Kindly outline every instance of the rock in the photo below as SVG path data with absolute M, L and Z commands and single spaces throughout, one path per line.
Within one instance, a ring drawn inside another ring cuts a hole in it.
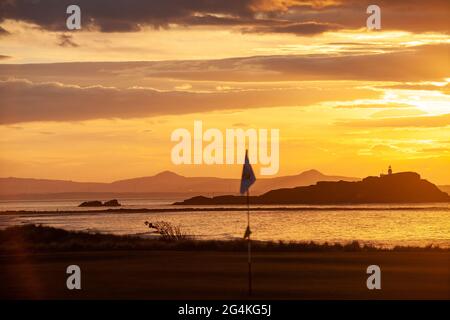
M 121 206 L 121 205 L 118 201 L 117 199 L 113 199 L 113 200 L 106 201 L 103 205 L 103 206 L 114 207 Z
M 81 207 L 99 207 L 103 206 L 103 205 L 101 201 L 86 201 L 82 203 L 78 206 Z
M 117 199 L 113 199 L 102 203 L 102 202 L 97 200 L 91 201 L 86 201 L 80 204 L 79 207 L 100 207 L 104 206 L 109 207 L 116 207 L 121 206 Z

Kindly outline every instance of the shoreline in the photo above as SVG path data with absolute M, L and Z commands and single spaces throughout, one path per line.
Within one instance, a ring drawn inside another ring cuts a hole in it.
M 47 226 L 32 224 L 27 224 L 8 227 L 0 230 L 0 254 L 19 252 L 39 252 L 78 251 L 129 250 L 133 251 L 152 250 L 166 250 L 183 251 L 195 249 L 201 251 L 225 251 L 245 252 L 247 248 L 247 241 L 240 238 L 227 240 L 215 239 L 200 239 L 187 235 L 177 239 L 172 238 L 164 239 L 157 234 L 153 237 L 144 237 L 137 235 L 118 235 L 110 233 L 104 233 L 84 231 L 73 231 Z M 344 243 L 335 242 L 252 240 L 252 250 L 256 252 L 446 252 L 450 253 L 450 247 L 430 244 L 422 246 L 402 245 L 397 245 L 389 247 L 372 244 L 356 240 L 350 240 Z
M 239 206 L 235 207 L 209 207 L 206 205 L 203 207 L 196 206 L 179 208 L 175 207 L 163 208 L 121 208 L 74 210 L 10 210 L 0 211 L 0 215 L 34 214 L 70 214 L 75 213 L 79 214 L 104 213 L 154 213 L 177 212 L 213 212 L 236 211 L 247 211 L 246 207 Z M 251 211 L 336 211 L 358 211 L 362 210 L 367 211 L 394 211 L 439 210 L 445 210 L 450 212 L 450 206 L 428 206 L 430 207 L 422 206 L 410 206 L 410 203 L 404 205 L 404 207 L 397 203 L 392 207 L 385 207 L 390 204 L 382 204 L 378 203 L 372 205 L 384 205 L 386 206 L 374 207 L 370 206 L 360 207 L 354 204 L 331 205 L 301 206 L 290 206 L 272 207 L 268 206 L 264 207 L 259 206 L 251 207 Z M 424 203 L 416 203 L 420 204 Z

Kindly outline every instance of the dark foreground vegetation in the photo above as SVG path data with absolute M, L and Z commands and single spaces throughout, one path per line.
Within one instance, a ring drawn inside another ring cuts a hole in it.
M 26 225 L 10 227 L 0 231 L 0 253 L 55 251 L 90 251 L 113 250 L 173 250 L 184 251 L 188 250 L 199 251 L 247 251 L 247 242 L 243 240 L 196 240 L 191 238 L 171 239 L 163 237 L 149 239 L 136 236 L 123 236 L 108 234 L 68 231 L 61 229 L 39 225 L 28 224 Z M 353 252 L 376 251 L 450 251 L 449 249 L 432 246 L 422 247 L 400 246 L 389 249 L 376 247 L 371 245 L 361 244 L 356 241 L 346 244 L 332 243 L 325 243 L 321 244 L 312 242 L 258 241 L 252 241 L 252 251 L 269 252 L 273 251 L 310 252 Z
M 81 232 L 72 232 L 44 226 L 24 225 L 6 229 L 0 232 L 0 299 L 188 299 L 248 299 L 247 288 L 247 246 L 244 240 L 226 241 L 210 241 L 183 239 L 164 240 L 163 236 L 153 239 L 145 239 L 134 236 L 119 236 Z M 448 268 L 449 250 L 440 248 L 399 247 L 392 249 L 379 249 L 354 242 L 346 245 L 254 241 L 252 247 L 253 299 L 449 299 Z M 382 272 L 382 290 L 368 290 L 366 285 L 367 277 L 367 267 L 374 264 L 380 265 Z M 82 290 L 68 290 L 66 286 L 67 276 L 67 267 L 74 264 L 81 268 Z M 165 234 L 177 234 L 176 230 L 165 228 Z M 165 226 L 152 222 L 157 229 Z

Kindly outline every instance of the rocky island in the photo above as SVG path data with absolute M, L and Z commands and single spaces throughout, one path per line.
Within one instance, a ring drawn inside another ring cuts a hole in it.
M 291 188 L 286 188 L 273 190 L 258 196 L 251 196 L 249 201 L 253 204 L 352 204 L 375 203 L 411 203 L 450 202 L 450 196 L 446 193 L 438 189 L 436 185 L 426 180 L 421 178 L 419 174 L 414 172 L 405 172 L 393 173 L 390 169 L 388 174 L 383 174 L 379 176 L 369 176 L 360 181 L 353 182 L 345 181 L 322 181 L 318 182 L 314 185 Z M 180 202 L 176 202 L 175 205 L 203 205 L 246 204 L 246 197 L 242 196 L 225 195 L 210 198 L 201 196 L 194 197 Z
M 79 207 L 117 207 L 122 205 L 115 199 L 111 199 L 113 200 L 105 201 L 103 204 L 102 202 L 97 200 L 91 201 L 86 201 L 80 204 Z

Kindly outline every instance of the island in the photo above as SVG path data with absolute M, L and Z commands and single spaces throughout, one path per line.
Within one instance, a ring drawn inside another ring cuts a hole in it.
M 100 201 L 96 200 L 90 201 L 86 201 L 80 204 L 79 207 L 116 207 L 121 206 L 117 199 L 111 199 L 113 200 L 106 201 L 103 203 Z
M 356 182 L 342 181 L 322 181 L 318 182 L 314 185 L 272 190 L 259 196 L 251 196 L 249 200 L 253 204 L 346 204 L 391 203 L 419 203 L 442 202 L 450 202 L 450 196 L 446 193 L 440 190 L 437 186 L 430 182 L 421 178 L 419 174 L 414 172 L 405 172 L 393 173 L 389 168 L 389 173 L 378 176 L 370 176 Z M 176 205 L 221 205 L 225 204 L 234 205 L 244 205 L 248 202 L 245 196 L 224 195 L 226 196 L 207 197 L 198 196 L 174 203 Z

